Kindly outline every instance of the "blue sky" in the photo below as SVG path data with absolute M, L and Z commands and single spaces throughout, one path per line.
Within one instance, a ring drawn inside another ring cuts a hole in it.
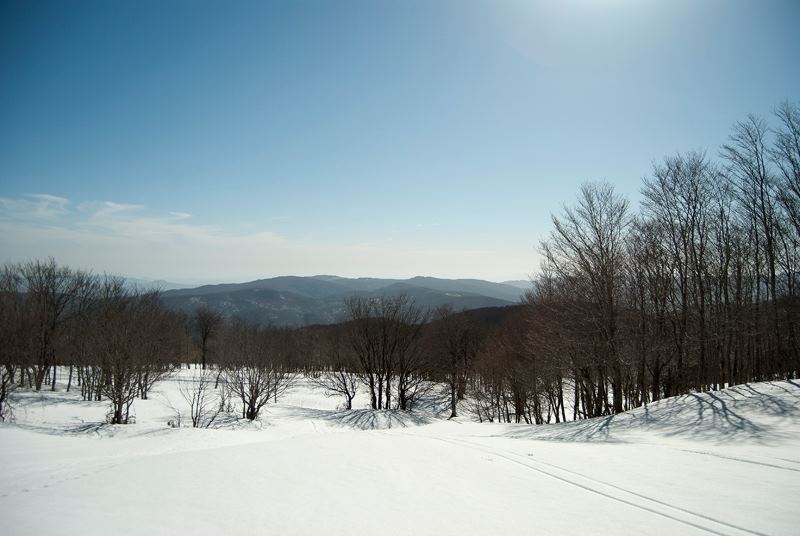
M 212 2 L 170 1 L 126 1 L 0 2 L 0 262 L 52 255 L 67 264 L 136 276 L 191 281 L 230 281 L 285 274 L 332 273 L 349 276 L 409 276 L 478 277 L 496 280 L 524 278 L 538 268 L 537 245 L 549 230 L 549 214 L 572 200 L 582 181 L 606 179 L 635 203 L 640 183 L 654 160 L 677 151 L 707 148 L 713 155 L 734 122 L 750 112 L 766 116 L 783 99 L 800 100 L 800 2 L 607 0 L 552 2 L 398 1 Z

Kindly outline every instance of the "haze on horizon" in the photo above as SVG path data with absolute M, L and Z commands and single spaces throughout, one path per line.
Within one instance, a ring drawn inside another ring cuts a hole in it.
M 605 179 L 633 201 L 653 161 L 678 151 L 714 149 L 724 142 L 732 124 L 750 113 L 767 116 L 779 101 L 800 99 L 799 3 L 792 1 L 716 1 L 421 2 L 159 2 L 114 3 L 83 1 L 2 2 L 0 13 L 0 262 L 50 256 L 69 266 L 177 282 L 240 281 L 282 275 L 332 274 L 353 277 L 471 277 L 499 281 L 525 278 L 538 268 L 537 246 L 550 227 L 550 214 L 571 201 L 583 181 Z

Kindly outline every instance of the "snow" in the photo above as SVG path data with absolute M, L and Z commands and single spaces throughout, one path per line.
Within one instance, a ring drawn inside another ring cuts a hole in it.
M 7 534 L 284 534 L 460 534 L 799 534 L 796 509 L 800 493 L 800 383 L 787 381 L 743 385 L 716 392 L 675 397 L 611 418 L 543 426 L 478 423 L 466 417 L 445 421 L 432 405 L 415 413 L 367 410 L 362 392 L 354 411 L 337 410 L 338 399 L 327 398 L 302 382 L 254 423 L 228 417 L 215 429 L 170 428 L 166 424 L 184 405 L 176 385 L 196 371 L 184 370 L 157 386 L 149 401 L 136 400 L 136 425 L 103 425 L 106 402 L 83 402 L 75 392 L 17 393 L 14 423 L 0 425 L 0 533 Z

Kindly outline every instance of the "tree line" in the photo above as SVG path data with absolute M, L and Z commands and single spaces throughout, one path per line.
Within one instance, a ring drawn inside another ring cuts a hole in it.
M 344 399 L 349 410 L 358 389 L 366 390 L 373 409 L 410 410 L 441 376 L 452 387 L 454 416 L 457 396 L 463 399 L 471 351 L 459 348 L 458 314 L 445 306 L 432 313 L 421 308 L 405 295 L 369 299 L 355 296 L 347 301 L 348 320 L 338 325 L 285 328 L 254 325 L 201 306 L 190 316 L 164 308 L 159 291 L 136 288 L 119 277 L 99 275 L 58 265 L 53 259 L 3 265 L 0 269 L 0 419 L 5 420 L 11 416 L 12 393 L 17 389 L 56 390 L 58 380 L 67 391 L 77 390 L 86 401 L 109 401 L 108 422 L 112 424 L 132 423 L 134 400 L 147 398 L 152 387 L 171 372 L 193 362 L 200 372 L 179 388 L 190 410 L 188 417 L 193 426 L 211 426 L 220 414 L 239 411 L 241 418 L 255 420 L 268 403 L 277 401 L 300 377 L 306 376 L 312 385 Z M 447 324 L 449 337 L 438 351 L 447 352 L 447 367 L 440 366 L 444 361 L 432 358 L 431 349 L 439 338 L 430 327 Z
M 216 397 L 216 409 L 232 408 L 231 396 L 239 400 L 243 418 L 255 419 L 263 406 L 290 386 L 293 344 L 288 343 L 288 331 L 247 325 L 236 321 L 226 322 L 223 330 L 217 332 L 222 320 L 218 314 L 201 308 L 192 318 L 165 308 L 161 303 L 159 291 L 136 288 L 120 277 L 101 276 L 59 265 L 52 259 L 5 265 L 0 270 L 0 421 L 11 417 L 11 394 L 15 389 L 55 390 L 59 371 L 68 376 L 61 379 L 67 391 L 77 389 L 86 401 L 108 400 L 110 408 L 107 421 L 112 424 L 132 423 L 131 409 L 136 398 L 146 399 L 153 385 L 184 363 L 200 361 L 205 373 L 209 339 L 216 339 L 214 390 L 224 383 L 225 392 Z M 208 374 L 204 374 L 191 389 L 181 389 L 191 406 L 194 425 L 210 424 L 202 413 L 209 405 Z
M 777 108 L 773 127 L 755 115 L 737 123 L 715 159 L 703 151 L 673 155 L 654 165 L 642 186 L 638 212 L 608 184 L 586 184 L 580 191 L 577 202 L 552 218 L 553 230 L 541 246 L 544 260 L 540 276 L 527 298 L 530 311 L 529 345 L 532 364 L 545 370 L 532 390 L 568 376 L 572 381 L 576 416 L 589 417 L 615 413 L 668 396 L 761 380 L 796 377 L 800 368 L 798 349 L 798 282 L 800 226 L 800 110 L 786 102 Z

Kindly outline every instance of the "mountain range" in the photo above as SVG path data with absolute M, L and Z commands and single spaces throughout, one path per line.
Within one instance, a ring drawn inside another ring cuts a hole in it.
M 352 296 L 370 297 L 405 294 L 412 298 L 418 306 L 430 308 L 449 303 L 457 310 L 467 310 L 488 307 L 499 307 L 517 304 L 525 291 L 525 281 L 499 283 L 475 279 L 444 279 L 429 277 L 415 277 L 408 279 L 351 278 L 326 275 L 308 277 L 284 276 L 241 283 L 206 285 L 194 288 L 171 289 L 163 292 L 163 302 L 169 308 L 190 314 L 203 304 L 229 318 L 237 317 L 250 322 L 280 326 L 294 326 L 335 323 L 346 319 L 345 300 Z

